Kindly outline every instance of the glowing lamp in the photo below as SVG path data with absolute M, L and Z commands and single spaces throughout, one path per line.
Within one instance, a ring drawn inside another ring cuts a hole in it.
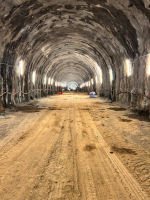
M 19 63 L 20 75 L 23 75 L 24 62 L 21 60 Z
M 46 84 L 46 76 L 45 74 L 44 80 L 44 84 Z
M 35 70 L 32 74 L 32 81 L 34 85 L 35 83 L 35 79 L 36 73 Z
M 110 80 L 111 83 L 113 79 L 113 73 L 111 67 L 109 70 Z
M 149 53 L 147 60 L 147 74 L 149 77 L 150 73 L 150 55 Z
M 126 62 L 127 75 L 128 76 L 132 75 L 131 74 L 131 65 L 130 60 L 127 59 Z
M 96 83 L 98 83 L 98 79 L 97 76 L 95 77 Z
M 50 85 L 51 79 L 49 77 L 48 82 L 49 86 Z

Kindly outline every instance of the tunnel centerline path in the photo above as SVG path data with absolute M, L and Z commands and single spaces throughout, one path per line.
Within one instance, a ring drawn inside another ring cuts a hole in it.
M 18 137 L 15 135 L 0 151 L 0 199 L 3 200 L 9 199 L 13 200 L 34 199 L 38 200 L 45 199 L 51 200 L 52 199 L 80 200 L 119 199 L 148 199 L 148 197 L 139 184 L 124 166 L 116 154 L 110 154 L 111 148 L 105 141 L 101 135 L 101 131 L 98 127 L 92 116 L 92 111 L 96 102 L 100 102 L 100 99 L 89 99 L 87 95 L 67 93 L 61 96 L 55 96 L 53 110 L 49 108 L 41 111 L 42 115 L 34 121 L 33 125 L 22 134 L 23 135 Z M 48 107 L 50 101 L 46 98 L 43 100 Z M 102 109 L 103 106 L 97 108 Z M 33 117 L 31 113 L 29 117 Z

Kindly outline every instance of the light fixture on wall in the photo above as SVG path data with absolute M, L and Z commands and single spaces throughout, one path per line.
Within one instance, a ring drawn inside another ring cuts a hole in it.
M 126 62 L 126 64 L 127 76 L 131 76 L 131 63 L 129 59 L 127 59 Z
M 45 74 L 44 80 L 44 84 L 46 84 L 46 76 Z
M 102 77 L 102 70 L 99 66 L 99 75 L 100 79 L 100 83 L 101 85 L 103 80 Z
M 147 58 L 147 68 L 146 66 L 147 70 L 147 75 L 150 76 L 150 53 Z
M 66 87 L 66 84 L 62 83 L 62 87 Z
M 48 83 L 50 86 L 51 81 L 50 77 L 49 76 Z
M 88 83 L 88 84 L 90 88 L 90 80 Z
M 111 83 L 113 80 L 113 75 L 112 68 L 110 66 L 109 69 L 110 81 Z
M 148 70 L 148 75 L 150 75 L 150 64 Z
M 95 77 L 96 83 L 98 83 L 98 77 L 97 76 Z
M 93 83 L 93 79 L 91 79 L 91 83 L 93 86 L 94 81 Z
M 34 85 L 35 83 L 35 81 L 36 73 L 35 70 L 32 74 L 32 81 Z
M 24 71 L 24 61 L 22 59 L 19 63 L 20 76 L 21 75 L 23 75 Z
M 85 83 L 84 83 L 80 85 L 80 88 L 83 88 L 85 85 Z
M 53 85 L 53 77 L 51 80 L 51 85 Z

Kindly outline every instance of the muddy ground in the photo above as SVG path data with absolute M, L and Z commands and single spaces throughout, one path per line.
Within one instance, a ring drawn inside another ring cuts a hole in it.
M 115 103 L 109 103 L 105 100 L 98 98 L 94 98 L 90 99 L 88 95 L 71 93 L 67 93 L 60 96 L 56 95 L 31 102 L 27 105 L 18 106 L 6 111 L 6 117 L 0 119 L 0 200 L 7 200 L 101 200 L 125 200 L 150 199 L 150 122 L 149 118 L 142 116 L 120 107 Z

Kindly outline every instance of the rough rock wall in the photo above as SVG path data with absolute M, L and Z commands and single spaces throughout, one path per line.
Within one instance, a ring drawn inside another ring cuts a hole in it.
M 92 79 L 99 75 L 99 67 L 102 71 L 103 82 L 97 84 L 97 91 L 100 95 L 115 99 L 141 109 L 150 109 L 149 90 L 150 79 L 147 75 L 147 62 L 148 56 L 143 56 L 149 53 L 150 41 L 149 37 L 150 27 L 150 6 L 148 1 L 136 0 L 86 0 L 82 1 L 74 0 L 73 1 L 63 0 L 52 1 L 38 0 L 23 1 L 19 0 L 8 0 L 1 3 L 0 40 L 1 49 L 0 50 L 0 55 L 1 67 L 1 74 L 3 78 L 3 92 L 20 91 L 20 83 L 25 93 L 34 88 L 41 88 L 45 90 L 49 87 L 43 83 L 43 77 L 46 76 L 54 79 L 53 87 L 52 85 L 53 90 L 58 90 L 55 86 L 55 81 L 65 83 L 72 81 L 76 81 L 79 85 Z M 127 77 L 126 67 L 125 62 L 128 58 L 132 64 L 132 72 L 131 76 Z M 24 61 L 24 74 L 22 78 L 18 74 L 18 68 L 20 59 Z M 32 71 L 36 71 L 38 79 L 35 87 L 32 82 Z M 111 67 L 113 71 L 113 80 L 110 84 L 109 68 Z M 8 95 L 7 98 L 9 102 L 13 98 Z

